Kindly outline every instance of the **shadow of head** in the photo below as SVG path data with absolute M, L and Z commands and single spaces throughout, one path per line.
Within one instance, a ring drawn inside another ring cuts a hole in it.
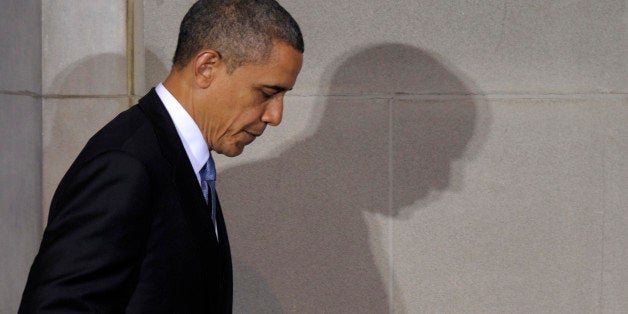
M 60 95 L 104 95 L 113 97 L 127 95 L 129 90 L 127 67 L 127 59 L 125 55 L 110 53 L 103 53 L 89 56 L 70 65 L 55 76 L 48 87 L 48 93 Z M 145 49 L 141 59 L 135 62 L 142 64 L 143 72 L 134 73 L 135 92 L 141 97 L 151 88 L 155 86 L 167 76 L 169 70 L 151 50 Z
M 395 216 L 404 208 L 417 208 L 410 205 L 438 191 L 453 188 L 457 172 L 452 170 L 452 164 L 467 154 L 476 121 L 476 107 L 463 80 L 430 54 L 415 47 L 393 44 L 383 44 L 354 51 L 331 65 L 325 76 L 322 103 L 315 104 L 322 112 L 315 131 L 273 158 L 240 165 L 221 172 L 219 191 L 229 228 L 235 265 L 256 276 L 236 277 L 235 291 L 257 291 L 273 304 L 299 312 L 319 312 L 322 307 L 343 313 L 386 312 L 390 308 L 386 286 L 374 259 L 385 255 L 382 251 L 371 252 L 373 240 L 381 237 L 377 224 L 368 225 L 364 212 Z M 249 308 L 260 299 L 236 299 L 237 308 Z
M 160 59 L 158 55 L 149 49 L 144 49 L 144 78 L 145 89 L 149 89 L 157 85 L 164 80 L 168 75 L 169 69 Z
M 343 59 L 331 75 L 327 92 L 331 97 L 327 102 L 316 138 L 322 139 L 319 150 L 338 155 L 339 169 L 353 169 L 352 174 L 338 177 L 340 186 L 355 186 L 362 181 L 370 182 L 383 181 L 387 184 L 374 183 L 382 188 L 379 193 L 385 194 L 389 191 L 392 198 L 392 212 L 368 205 L 365 209 L 396 216 L 402 208 L 425 199 L 433 192 L 459 188 L 455 186 L 453 163 L 462 157 L 474 133 L 476 118 L 476 106 L 470 90 L 460 77 L 429 53 L 416 47 L 398 44 L 382 44 L 364 49 Z
M 57 74 L 48 87 L 48 93 L 52 94 L 67 95 L 121 95 L 126 94 L 127 84 L 126 70 L 126 59 L 124 55 L 109 53 L 103 53 L 101 54 L 91 55 L 72 64 Z

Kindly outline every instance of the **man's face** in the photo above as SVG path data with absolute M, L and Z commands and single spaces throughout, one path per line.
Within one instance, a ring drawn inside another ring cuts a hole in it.
M 239 66 L 231 73 L 227 72 L 226 66 L 216 67 L 210 86 L 203 92 L 204 98 L 191 114 L 199 126 L 210 148 L 217 152 L 231 157 L 241 154 L 245 146 L 262 134 L 267 124 L 275 126 L 281 122 L 283 110 L 283 100 L 285 93 L 293 87 L 302 64 L 302 54 L 294 48 L 283 42 L 275 42 L 268 59 L 264 62 Z

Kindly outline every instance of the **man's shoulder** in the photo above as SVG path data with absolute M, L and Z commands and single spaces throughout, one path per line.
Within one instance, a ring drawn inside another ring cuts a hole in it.
M 154 134 L 149 121 L 137 104 L 121 113 L 101 129 L 93 136 L 89 140 L 82 153 L 84 155 L 92 155 L 101 153 L 101 152 L 114 150 L 126 152 L 132 152 L 134 149 L 134 143 L 141 142 L 150 141 Z
M 105 153 L 114 151 L 121 152 L 141 160 L 159 153 L 160 147 L 158 139 L 155 130 L 154 122 L 150 119 L 145 110 L 140 104 L 136 104 L 117 116 L 92 136 L 77 158 L 76 163 L 87 161 Z M 156 106 L 161 104 L 152 104 Z

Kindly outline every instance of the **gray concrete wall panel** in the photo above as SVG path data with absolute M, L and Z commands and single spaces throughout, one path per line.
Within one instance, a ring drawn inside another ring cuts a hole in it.
M 22 1 L 4 1 L 0 13 L 0 28 L 3 34 L 0 38 L 0 74 L 0 91 L 40 93 L 41 89 L 41 12 L 40 1 L 26 0 Z
M 1 136 L 0 145 L 0 178 L 1 184 L 0 195 L 0 313 L 16 313 L 26 281 L 27 274 L 38 247 L 41 236 L 41 110 L 40 99 L 28 96 L 10 95 L 0 95 L 0 132 Z
M 462 0 L 458 1 L 398 1 L 394 3 L 375 1 L 331 1 L 309 2 L 286 1 L 282 4 L 293 14 L 302 27 L 306 43 L 306 57 L 304 67 L 295 92 L 310 95 L 318 93 L 324 80 L 324 70 L 352 52 L 373 43 L 399 43 L 419 46 L 437 59 L 445 60 L 478 84 L 472 93 L 509 94 L 562 94 L 575 93 L 626 92 L 628 84 L 628 55 L 624 53 L 628 48 L 625 24 L 626 4 L 620 0 L 594 1 L 531 1 L 517 3 L 501 0 L 479 2 Z M 178 23 L 193 0 L 167 2 L 144 1 L 146 49 L 152 52 L 151 59 L 147 56 L 147 73 L 149 85 L 159 81 L 164 74 L 151 70 L 151 64 L 158 62 L 169 65 L 176 46 Z M 460 93 L 465 91 L 438 85 L 421 93 Z M 409 92 L 405 85 L 389 84 L 390 88 L 397 92 Z M 363 89 L 377 89 L 382 86 L 373 86 L 364 81 Z M 373 73 L 374 76 L 388 73 Z
M 463 155 L 448 180 L 459 184 L 439 184 L 419 201 L 402 209 L 406 214 L 404 219 L 394 221 L 394 259 L 395 279 L 406 308 L 425 310 L 429 312 L 504 312 L 513 313 L 564 312 L 599 312 L 602 308 L 603 291 L 601 274 L 607 271 L 620 272 L 625 263 L 616 263 L 623 250 L 615 246 L 611 251 L 615 257 L 609 266 L 604 250 L 606 215 L 625 215 L 626 203 L 613 198 L 607 177 L 616 173 L 607 167 L 604 151 L 617 146 L 607 144 L 607 128 L 624 129 L 622 123 L 608 121 L 607 112 L 617 112 L 626 102 L 620 99 L 594 100 L 517 100 L 491 99 L 485 111 L 490 112 L 492 121 L 481 149 L 476 156 Z M 396 188 L 400 194 L 414 193 L 418 185 L 402 185 Z M 607 279 L 610 284 L 618 285 L 622 278 Z M 433 161 L 425 178 L 433 177 Z M 416 141 L 422 141 L 428 135 L 419 135 Z M 621 115 L 625 116 L 628 108 L 623 107 Z M 618 212 L 617 205 L 625 208 Z
M 591 92 L 625 92 L 628 85 L 628 54 L 622 53 L 628 49 L 628 38 L 625 24 L 626 2 L 621 0 L 595 1 L 533 1 L 517 2 L 501 0 L 485 1 L 426 1 L 407 0 L 394 2 L 371 1 L 317 1 L 313 2 L 283 1 L 286 8 L 293 13 L 302 26 L 306 41 L 307 56 L 298 87 L 298 92 L 310 94 L 317 92 L 326 65 L 345 54 L 369 44 L 388 42 L 416 45 L 432 53 L 435 58 L 447 60 L 479 85 L 474 93 L 511 94 L 555 94 Z
M 319 105 L 326 108 L 316 132 L 310 136 L 285 148 L 281 153 L 271 158 L 231 167 L 219 173 L 219 189 L 229 227 L 236 277 L 235 287 L 236 303 L 235 312 L 255 312 L 259 309 L 267 309 L 271 312 L 285 311 L 299 313 L 311 313 L 321 311 L 344 313 L 384 312 L 388 310 L 386 274 L 381 274 L 370 248 L 372 241 L 386 241 L 369 232 L 370 226 L 364 216 L 365 212 L 388 216 L 387 174 L 388 168 L 388 132 L 373 132 L 373 130 L 388 130 L 389 124 L 387 100 L 339 99 L 327 99 Z
M 628 309 L 628 300 L 626 296 L 628 289 L 628 233 L 628 194 L 625 189 L 628 185 L 628 162 L 626 158 L 628 154 L 628 99 L 608 107 L 602 114 L 603 127 L 606 136 L 603 154 L 605 161 L 604 167 L 605 183 L 604 188 L 606 196 L 604 203 L 605 207 L 604 216 L 604 225 L 602 231 L 604 242 L 602 248 L 603 265 L 602 280 L 602 293 L 600 303 L 600 312 L 607 313 L 619 313 Z
M 43 90 L 45 94 L 60 95 L 127 95 L 126 0 L 109 0 L 87 1 L 76 0 L 66 1 L 56 1 L 46 0 L 42 2 L 43 30 Z
M 0 313 L 16 313 L 30 265 L 38 247 L 41 235 L 41 60 L 42 53 L 41 28 L 41 1 L 25 0 L 23 1 L 3 1 L 0 13 L 0 73 L 0 239 Z
M 169 72 L 176 47 L 179 28 L 180 23 L 188 9 L 196 1 L 190 0 L 164 1 L 143 0 L 143 29 L 145 73 L 138 74 L 145 76 L 145 87 L 138 87 L 138 93 L 146 92 L 164 79 Z

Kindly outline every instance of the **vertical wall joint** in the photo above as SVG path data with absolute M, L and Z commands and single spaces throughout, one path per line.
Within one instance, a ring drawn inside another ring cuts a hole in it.
M 135 38 L 135 9 L 134 11 L 135 5 L 134 0 L 127 0 L 126 35 L 127 41 L 126 46 L 127 68 L 127 95 L 129 107 L 134 104 L 135 87 L 134 80 L 135 75 L 134 71 L 135 65 L 135 54 L 134 50 Z

